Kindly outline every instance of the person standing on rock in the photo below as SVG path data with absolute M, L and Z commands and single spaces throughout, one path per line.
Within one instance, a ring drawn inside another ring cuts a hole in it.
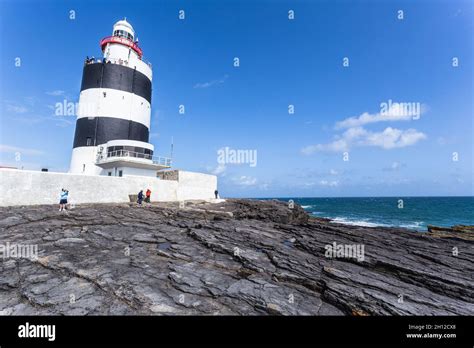
M 139 194 L 138 192 L 138 198 L 137 202 L 141 207 L 143 199 L 144 198 L 143 195 L 143 190 L 140 190 Z
M 66 208 L 68 195 L 68 191 L 63 188 L 61 191 L 60 195 L 59 210 L 60 211 L 65 210 Z
M 146 197 L 145 196 L 145 201 L 146 203 L 150 203 L 151 194 L 151 190 L 148 188 L 145 195 Z
M 218 199 L 219 197 L 219 196 L 217 188 L 214 192 L 215 196 L 215 199 Z

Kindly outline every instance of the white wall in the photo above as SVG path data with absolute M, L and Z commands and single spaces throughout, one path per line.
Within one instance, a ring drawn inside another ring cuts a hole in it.
M 131 176 L 125 177 L 115 177 L 47 172 L 31 171 L 0 168 L 0 206 L 30 205 L 45 204 L 57 204 L 59 200 L 59 195 L 62 187 L 69 190 L 69 201 L 74 204 L 89 203 L 112 203 L 129 202 L 128 194 L 136 194 L 141 190 L 152 189 L 152 201 L 171 201 L 195 199 L 207 200 L 214 198 L 214 191 L 217 184 L 217 178 L 212 175 L 179 171 L 183 181 L 161 180 L 154 177 Z
M 126 167 L 117 167 L 117 177 L 118 175 L 119 170 L 122 170 L 122 175 L 127 177 L 130 176 L 142 176 L 151 177 L 155 179 L 156 179 L 156 170 L 144 169 L 140 168 Z M 109 170 L 110 171 L 112 172 L 112 176 L 115 175 L 115 170 L 114 168 L 110 168 L 108 169 L 104 169 L 103 175 L 108 175 Z
M 215 197 L 214 192 L 217 187 L 217 177 L 214 175 L 199 173 L 183 171 L 178 171 L 178 180 L 179 184 L 177 192 L 178 201 L 179 200 L 210 199 Z

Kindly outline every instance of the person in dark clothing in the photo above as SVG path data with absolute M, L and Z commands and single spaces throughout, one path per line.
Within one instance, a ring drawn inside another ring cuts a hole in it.
M 137 203 L 140 205 L 142 205 L 143 197 L 144 199 L 143 190 L 141 190 L 138 194 L 138 198 Z
M 219 195 L 218 197 L 218 192 L 217 188 L 214 192 L 215 196 L 215 199 L 218 199 Z

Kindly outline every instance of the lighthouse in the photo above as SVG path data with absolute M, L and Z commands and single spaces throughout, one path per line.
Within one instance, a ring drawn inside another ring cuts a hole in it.
M 138 45 L 135 32 L 131 24 L 125 19 L 114 23 L 112 35 L 101 40 L 100 45 L 103 55 L 101 59 L 87 58 L 84 63 L 82 81 L 77 113 L 77 118 L 69 173 L 78 174 L 116 176 L 138 175 L 143 176 L 156 176 L 158 170 L 171 167 L 171 159 L 154 155 L 154 145 L 149 143 L 152 87 L 152 65 L 144 61 L 142 49 Z

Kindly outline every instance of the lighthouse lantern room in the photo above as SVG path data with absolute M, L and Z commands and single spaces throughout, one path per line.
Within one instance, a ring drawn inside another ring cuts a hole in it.
M 143 61 L 143 53 L 138 44 L 133 27 L 125 19 L 117 22 L 113 27 L 112 35 L 101 40 L 100 44 L 103 54 L 103 59 L 87 58 L 84 65 L 70 169 L 70 173 L 94 175 L 123 176 L 130 175 L 155 176 L 158 170 L 171 167 L 171 159 L 154 155 L 154 146 L 149 143 L 151 107 L 152 75 L 151 65 Z

